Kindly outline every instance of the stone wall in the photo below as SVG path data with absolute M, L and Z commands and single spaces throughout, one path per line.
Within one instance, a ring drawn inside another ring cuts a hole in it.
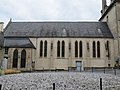
M 25 71 L 27 70 L 31 70 L 31 65 L 32 61 L 31 54 L 31 49 L 28 48 L 9 48 L 8 55 L 8 69 L 17 69 Z M 18 51 L 18 63 L 16 64 L 18 64 L 17 68 L 14 68 L 12 67 L 13 63 L 13 53 L 15 49 L 19 50 Z M 21 63 L 21 51 L 24 49 L 25 49 L 26 53 L 26 63 L 25 68 L 22 68 L 20 67 Z
M 35 68 L 36 70 L 49 69 L 63 69 L 68 70 L 68 67 L 76 67 L 76 61 L 82 61 L 82 66 L 85 67 L 107 67 L 109 63 L 111 65 L 109 66 L 114 66 L 114 54 L 113 45 L 114 41 L 111 39 L 93 38 L 41 38 L 33 39 L 34 38 L 30 39 L 36 47 L 36 48 L 32 53 L 32 57 L 35 62 Z M 93 58 L 92 55 L 92 43 L 94 40 L 97 44 L 97 41 L 100 41 L 100 52 L 101 50 L 100 55 L 101 55 L 100 58 Z M 57 54 L 57 41 L 65 41 L 65 55 L 64 59 L 63 57 L 59 57 L 58 59 Z M 79 58 L 76 58 L 75 55 L 75 41 L 82 41 L 83 47 L 83 57 Z M 47 49 L 47 57 L 40 57 L 40 43 L 41 39 L 44 43 L 44 41 L 47 41 L 48 46 Z M 105 45 L 108 40 L 110 43 L 110 47 L 109 45 L 110 50 L 109 53 L 110 51 L 110 56 L 109 60 L 108 57 L 106 55 Z M 71 51 L 69 51 L 69 43 L 71 43 Z M 51 50 L 51 43 L 53 43 L 53 50 Z M 87 50 L 87 43 L 89 43 L 89 50 Z
M 114 46 L 113 44 L 114 52 L 113 50 L 114 53 L 114 57 L 115 55 L 114 60 L 117 60 L 120 55 L 120 37 L 119 39 L 120 35 L 120 23 L 119 25 L 120 21 L 120 3 L 118 2 L 116 2 L 106 14 L 101 21 L 103 22 L 107 22 L 108 25 L 114 37 Z

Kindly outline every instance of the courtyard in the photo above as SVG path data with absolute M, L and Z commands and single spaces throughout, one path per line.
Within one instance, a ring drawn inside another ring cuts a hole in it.
M 120 77 L 118 75 L 106 74 L 102 73 L 80 72 L 68 72 L 62 71 L 64 72 L 36 72 L 15 74 L 8 75 L 4 75 L 0 76 L 0 83 L 2 87 L 1 86 L 1 90 L 53 90 L 53 82 L 55 85 L 55 90 L 100 90 L 100 78 L 102 78 L 102 86 L 103 90 L 120 90 Z

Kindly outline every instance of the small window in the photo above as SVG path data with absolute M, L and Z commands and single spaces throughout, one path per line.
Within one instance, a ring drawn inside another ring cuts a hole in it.
M 108 64 L 108 67 L 110 67 L 110 64 Z
M 107 56 L 110 60 L 110 51 L 109 48 L 110 50 L 109 45 L 110 44 L 108 40 L 106 43 L 106 46 Z
M 69 41 L 69 50 L 71 50 L 71 43 Z
M 8 54 L 8 48 L 5 48 L 5 54 Z
M 109 41 L 107 41 L 106 50 L 109 50 Z
M 108 15 L 106 19 L 108 20 L 106 20 L 108 23 L 109 20 Z

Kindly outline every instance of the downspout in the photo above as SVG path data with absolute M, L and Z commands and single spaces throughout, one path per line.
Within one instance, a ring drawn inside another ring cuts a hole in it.
M 31 49 L 31 64 L 30 69 L 32 72 L 32 61 L 33 63 L 32 58 L 32 47 Z
M 118 55 L 120 55 L 120 51 L 119 40 L 119 32 L 118 27 L 118 23 L 117 10 L 117 6 L 115 2 L 115 7 L 116 17 L 116 21 L 117 29 L 117 33 L 118 45 Z

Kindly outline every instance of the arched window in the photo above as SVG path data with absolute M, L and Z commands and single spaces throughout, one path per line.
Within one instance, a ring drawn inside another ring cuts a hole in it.
M 80 41 L 79 44 L 79 57 L 82 57 L 82 41 Z
M 93 43 L 93 57 L 96 57 L 96 45 L 94 40 Z
M 18 64 L 18 50 L 16 48 L 13 53 L 13 63 L 12 67 L 15 68 L 17 68 Z
M 47 41 L 45 41 L 44 44 L 44 57 L 47 57 Z
M 58 41 L 57 44 L 57 57 L 60 57 L 60 41 Z
M 100 57 L 100 42 L 98 40 L 97 45 L 97 57 Z
M 40 41 L 40 57 L 42 57 L 43 53 L 43 41 Z
M 76 40 L 75 45 L 75 57 L 78 57 L 78 42 Z
M 26 50 L 24 48 L 21 53 L 21 68 L 25 68 L 26 64 Z
M 66 42 L 62 41 L 62 57 L 65 57 L 65 43 Z

